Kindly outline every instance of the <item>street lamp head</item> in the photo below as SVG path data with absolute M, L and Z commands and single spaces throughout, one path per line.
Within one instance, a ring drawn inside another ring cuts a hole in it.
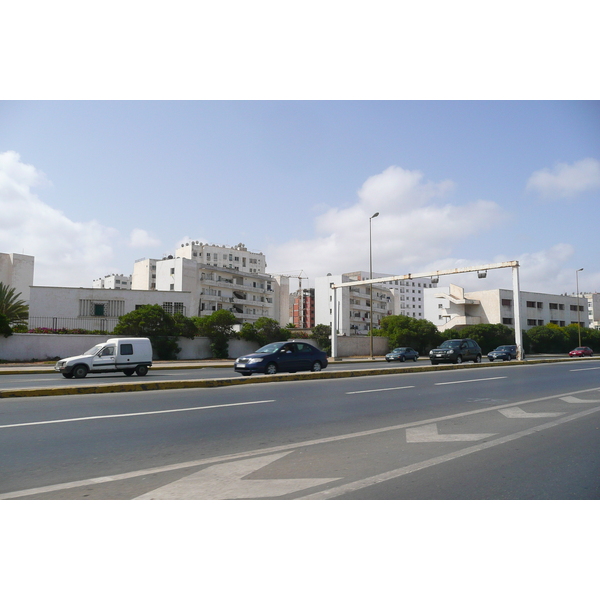
M 372 219 L 378 216 L 379 216 L 379 212 L 376 212 L 376 213 L 372 215 L 373 216 L 369 218 Z
M 576 272 L 578 272 L 584 270 L 584 268 L 579 268 L 581 269 L 577 269 Z

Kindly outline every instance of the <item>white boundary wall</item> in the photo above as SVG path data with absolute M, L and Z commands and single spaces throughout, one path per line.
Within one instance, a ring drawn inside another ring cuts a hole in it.
M 117 336 L 111 335 L 78 335 L 56 334 L 20 334 L 16 333 L 7 338 L 0 336 L 0 360 L 13 361 L 54 360 L 58 357 L 62 358 L 81 354 L 95 345 Z M 177 360 L 188 360 L 212 358 L 209 339 L 200 337 L 195 339 L 181 338 L 177 341 L 182 351 L 177 355 Z M 229 357 L 234 358 L 252 352 L 259 347 L 256 343 L 242 340 L 229 340 Z

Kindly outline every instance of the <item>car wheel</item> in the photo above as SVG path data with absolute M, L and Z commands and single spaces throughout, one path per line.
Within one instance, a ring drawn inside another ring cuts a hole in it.
M 273 375 L 277 373 L 277 365 L 274 363 L 272 362 L 268 364 L 265 370 L 265 373 L 271 375 Z
M 417 362 L 418 357 L 416 356 L 414 356 L 413 359 L 414 362 Z
M 87 374 L 88 370 L 86 366 L 84 365 L 77 365 L 72 371 L 72 375 L 76 378 L 84 378 Z
M 437 366 L 438 362 L 433 360 L 431 360 L 431 364 L 435 366 L 436 364 Z
M 62 373 L 63 377 L 68 378 L 66 379 L 71 379 L 73 377 L 73 373 Z
M 386 362 L 388 362 L 389 364 L 390 360 L 391 359 L 386 358 Z
M 481 363 L 482 358 L 480 354 L 476 355 L 475 360 L 474 358 L 474 363 Z
M 406 360 L 404 355 L 403 354 L 400 358 L 401 363 L 402 362 L 406 362 L 404 361 Z
M 139 365 L 135 370 L 136 374 L 139 376 L 145 376 L 148 372 L 148 367 L 144 365 Z
M 133 369 L 124 369 L 123 373 L 127 376 L 132 376 L 134 374 L 135 370 Z
M 493 358 L 489 358 L 489 362 L 494 362 L 494 359 Z
M 463 360 L 461 355 L 460 355 L 456 358 L 455 363 L 456 364 L 462 364 Z
M 241 374 L 244 376 L 250 376 L 253 374 L 249 372 L 247 373 L 245 372 Z
M 321 361 L 315 361 L 312 366 L 312 369 L 310 369 L 314 372 L 318 372 L 322 370 L 322 366 L 320 362 Z

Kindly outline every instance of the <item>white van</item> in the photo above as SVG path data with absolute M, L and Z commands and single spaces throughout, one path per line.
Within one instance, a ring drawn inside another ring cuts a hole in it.
M 149 338 L 112 338 L 87 350 L 84 354 L 59 360 L 53 370 L 61 372 L 65 378 L 84 378 L 88 372 L 97 373 L 122 372 L 129 377 L 135 372 L 139 376 L 145 376 L 152 365 L 152 347 Z

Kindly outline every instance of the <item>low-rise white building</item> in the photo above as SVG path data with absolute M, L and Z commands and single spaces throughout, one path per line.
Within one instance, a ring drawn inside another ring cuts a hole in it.
M 190 302 L 191 296 L 190 292 L 170 292 L 89 288 L 50 287 L 46 286 L 32 286 L 30 290 L 29 313 L 29 328 L 70 329 L 78 328 L 111 332 L 120 317 L 145 305 L 153 305 L 157 304 L 170 314 L 180 313 L 189 317 L 191 306 Z
M 452 328 L 480 324 L 503 324 L 513 328 L 515 324 L 514 319 L 513 290 L 498 289 L 465 293 L 464 288 L 451 284 L 448 286 L 425 290 L 425 318 L 435 324 L 440 331 Z M 577 303 L 577 299 L 572 296 L 520 291 L 520 311 L 521 329 L 526 330 L 533 327 L 552 323 L 562 327 L 579 323 L 583 327 L 589 327 L 587 307 L 586 302 Z
M 590 328 L 596 329 L 600 329 L 600 293 L 584 293 L 582 295 L 585 300 L 587 306 L 588 320 L 590 324 Z

